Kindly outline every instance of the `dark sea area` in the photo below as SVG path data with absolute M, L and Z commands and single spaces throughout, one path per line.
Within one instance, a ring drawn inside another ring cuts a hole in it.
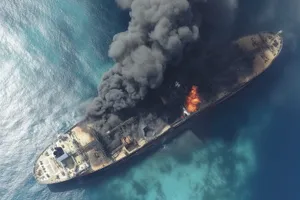
M 251 34 L 261 31 L 284 31 L 284 45 L 282 53 L 270 68 L 248 86 L 232 98 L 218 106 L 204 112 L 185 127 L 180 136 L 158 149 L 113 170 L 105 174 L 96 173 L 90 176 L 71 182 L 55 186 L 39 185 L 33 177 L 33 166 L 38 155 L 57 137 L 58 133 L 62 133 L 85 116 L 86 108 L 97 94 L 97 87 L 104 72 L 113 66 L 113 61 L 106 55 L 114 34 L 126 30 L 130 19 L 127 11 L 121 11 L 113 0 L 1 0 L 0 5 L 0 170 L 0 200 L 42 200 L 46 199 L 61 200 L 77 199 L 92 200 L 271 200 L 300 200 L 300 70 L 299 44 L 300 28 L 300 2 L 295 0 L 245 0 L 240 2 L 233 0 L 207 0 L 208 8 L 203 10 L 205 24 L 201 30 L 202 38 L 216 43 L 220 40 L 233 39 L 246 34 Z

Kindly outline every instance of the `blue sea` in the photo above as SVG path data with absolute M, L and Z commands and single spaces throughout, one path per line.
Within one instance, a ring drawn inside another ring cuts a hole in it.
M 116 169 L 108 174 L 97 174 L 72 182 L 51 187 L 38 184 L 32 175 L 35 160 L 41 151 L 61 133 L 83 118 L 87 106 L 97 94 L 97 87 L 103 73 L 113 66 L 113 61 L 106 55 L 114 34 L 126 30 L 130 19 L 128 12 L 120 10 L 113 0 L 1 0 L 0 5 L 0 170 L 0 199 L 7 200 L 81 199 L 92 200 L 232 200 L 300 200 L 300 69 L 299 47 L 300 3 L 292 0 L 282 2 L 273 0 L 255 1 L 247 0 L 239 3 L 233 0 L 227 0 L 220 4 L 215 0 L 211 0 L 212 5 L 217 4 L 217 13 L 207 14 L 211 22 L 216 24 L 215 33 L 224 33 L 230 29 L 229 35 L 246 34 L 264 30 L 276 30 L 283 29 L 286 41 L 283 52 L 270 69 L 234 97 L 202 114 L 192 123 L 188 125 L 181 135 L 159 149 Z M 225 12 L 237 13 L 231 16 Z

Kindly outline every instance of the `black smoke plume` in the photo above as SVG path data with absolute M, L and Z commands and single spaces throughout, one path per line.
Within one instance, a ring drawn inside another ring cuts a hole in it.
M 190 4 L 187 0 L 117 0 L 118 5 L 124 9 L 130 9 L 130 15 L 131 19 L 127 31 L 115 35 L 109 50 L 109 56 L 116 62 L 115 66 L 104 75 L 98 89 L 98 97 L 95 98 L 88 110 L 89 117 L 100 117 L 105 121 L 112 116 L 103 116 L 104 114 L 116 112 L 126 108 L 135 106 L 138 101 L 144 98 L 148 90 L 156 88 L 162 83 L 167 64 L 171 61 L 178 61 L 186 44 L 196 41 L 199 36 L 199 31 L 193 20 Z
M 200 54 L 203 49 L 212 48 L 223 41 L 229 41 L 243 35 L 267 30 L 276 31 L 283 29 L 286 36 L 294 43 L 298 43 L 298 27 L 299 21 L 297 9 L 298 5 L 294 0 L 290 0 L 283 2 L 276 0 L 250 1 L 224 0 L 116 0 L 119 6 L 123 9 L 129 9 L 131 19 L 127 31 L 117 34 L 114 38 L 109 50 L 109 56 L 116 62 L 115 66 L 104 75 L 98 89 L 98 97 L 96 97 L 88 109 L 88 116 L 93 119 L 97 119 L 99 125 L 108 127 L 113 126 L 120 121 L 119 117 L 116 112 L 129 107 L 133 107 L 141 100 L 145 97 L 149 89 L 157 88 L 162 82 L 166 68 L 178 65 L 182 67 L 197 66 L 201 63 L 201 58 Z M 186 51 L 187 44 L 192 45 L 191 51 Z M 284 5 L 291 12 L 285 13 Z M 178 62 L 184 58 L 182 63 Z M 185 66 L 181 66 L 183 62 Z

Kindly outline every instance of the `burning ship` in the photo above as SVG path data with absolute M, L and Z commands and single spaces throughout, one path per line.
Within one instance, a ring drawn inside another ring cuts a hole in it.
M 225 51 L 216 52 L 208 54 L 204 60 L 196 69 L 186 70 L 178 69 L 169 73 L 166 79 L 159 88 L 148 93 L 147 98 L 139 103 L 134 109 L 128 109 L 124 111 L 126 114 L 122 123 L 108 131 L 104 132 L 99 132 L 95 127 L 96 122 L 91 120 L 86 119 L 78 123 L 72 127 L 64 134 L 59 135 L 57 140 L 45 149 L 39 156 L 35 164 L 34 171 L 34 175 L 37 181 L 42 184 L 53 184 L 62 182 L 93 173 L 97 171 L 104 171 L 122 163 L 133 157 L 138 155 L 148 150 L 154 146 L 162 144 L 165 138 L 170 138 L 174 136 L 172 131 L 184 123 L 193 116 L 213 105 L 220 103 L 240 90 L 256 77 L 266 70 L 280 53 L 283 43 L 281 32 L 276 33 L 270 32 L 263 32 L 246 36 L 238 39 L 230 44 Z

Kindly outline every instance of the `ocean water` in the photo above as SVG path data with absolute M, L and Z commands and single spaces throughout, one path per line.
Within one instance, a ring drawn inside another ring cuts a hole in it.
M 282 28 L 286 30 L 287 50 L 280 56 L 269 70 L 233 98 L 207 111 L 187 125 L 181 135 L 161 148 L 146 155 L 107 174 L 95 174 L 76 181 L 51 187 L 37 184 L 32 173 L 35 160 L 39 153 L 62 132 L 82 118 L 85 113 L 85 109 L 97 92 L 97 86 L 102 74 L 114 64 L 107 56 L 107 50 L 114 34 L 126 30 L 129 19 L 128 13 L 118 9 L 113 0 L 67 0 L 63 1 L 53 0 L 21 0 L 17 1 L 5 0 L 0 2 L 0 141 L 0 198 L 5 200 L 60 199 L 95 199 L 115 200 L 119 199 L 172 200 L 186 200 L 190 199 L 203 200 L 265 200 L 300 199 L 299 187 L 300 151 L 299 121 L 300 113 L 300 92 L 298 47 L 297 16 L 294 16 L 298 4 L 286 3 L 284 11 L 280 2 L 269 4 L 273 1 L 262 1 L 240 4 L 238 17 L 233 28 L 235 34 Z

